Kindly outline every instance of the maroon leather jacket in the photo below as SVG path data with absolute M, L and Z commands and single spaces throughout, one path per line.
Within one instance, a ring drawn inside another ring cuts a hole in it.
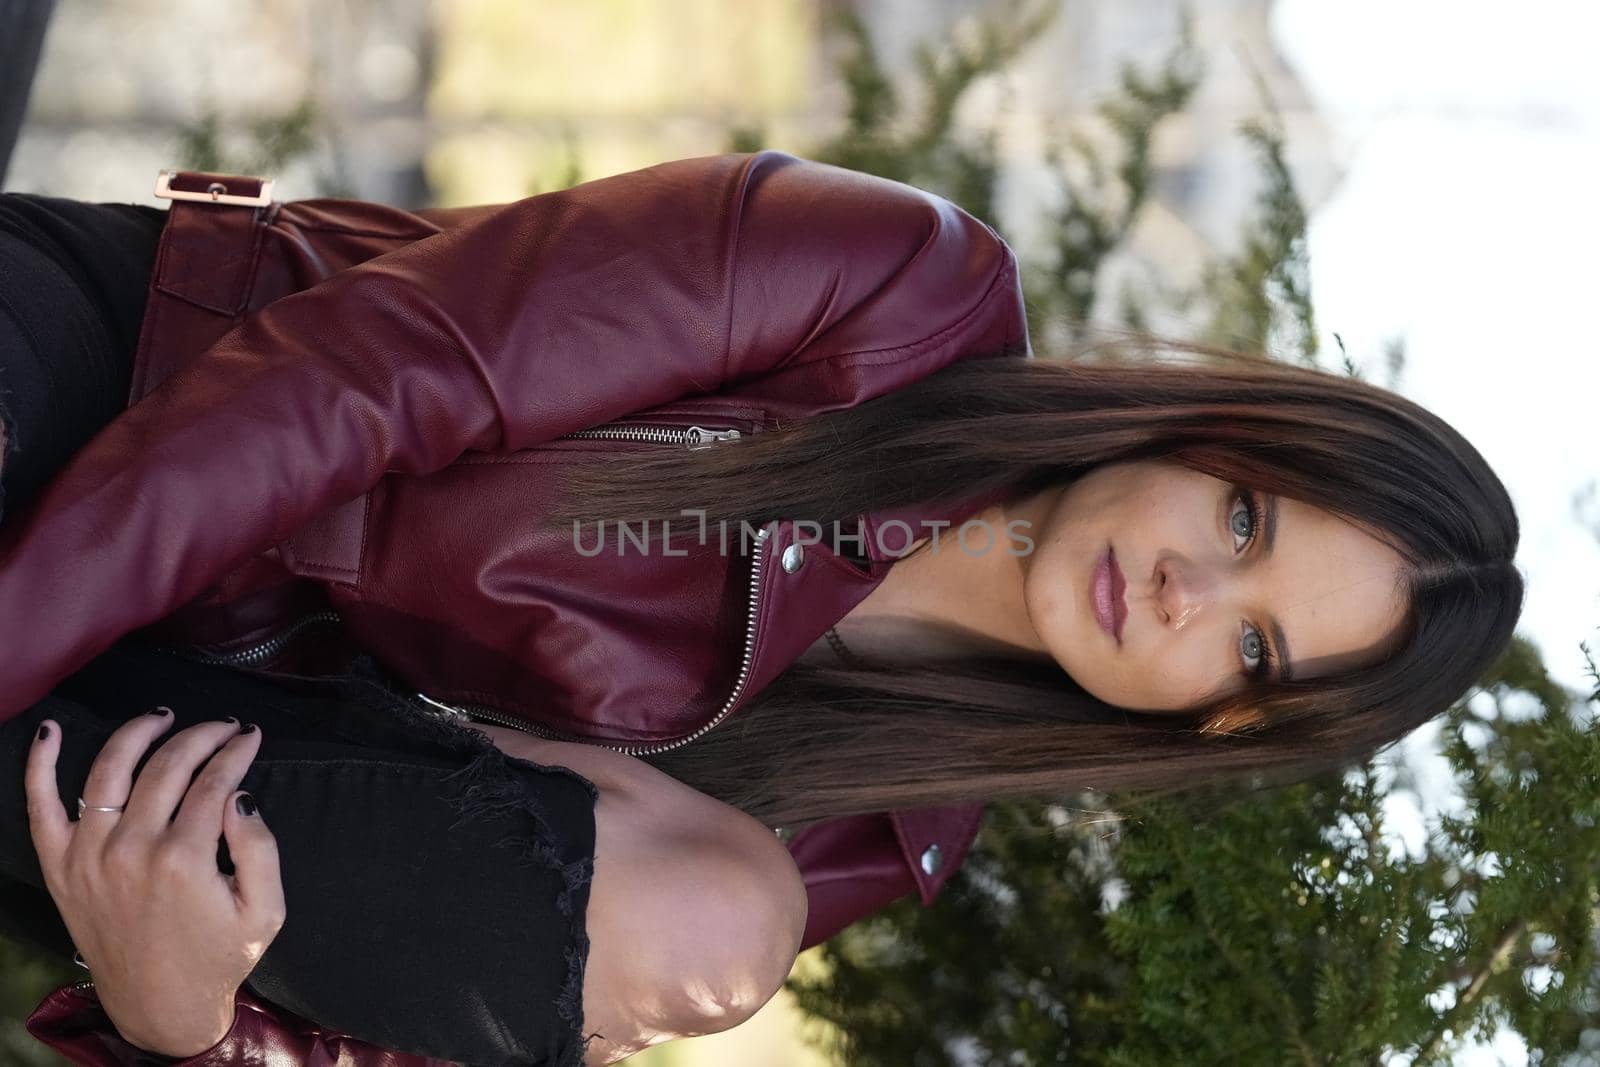
M 504 718 L 553 736 L 600 742 L 637 754 L 685 743 L 734 714 L 872 590 L 923 522 L 962 520 L 984 501 L 859 516 L 865 568 L 836 555 L 787 521 L 768 523 L 752 551 L 722 550 L 715 526 L 685 549 L 642 551 L 608 526 L 600 553 L 592 523 L 579 531 L 542 526 L 562 464 L 614 450 L 705 445 L 879 397 L 963 358 L 1030 355 L 1015 257 L 990 229 L 944 200 L 900 184 L 771 152 L 677 161 L 502 206 L 411 212 L 363 202 L 326 199 L 244 206 L 203 198 L 173 203 L 151 284 L 129 410 L 79 454 L 34 508 L 0 537 L 1 717 L 16 713 L 121 635 L 152 625 L 163 638 L 244 655 L 333 610 L 350 636 L 429 699 Z M 810 827 L 790 842 L 812 898 L 806 945 L 913 890 L 927 904 L 966 855 L 982 809 L 967 807 L 856 817 Z M 96 1030 L 93 1054 L 58 1037 L 81 1023 L 84 992 L 62 991 L 41 1007 L 34 1029 L 84 1063 L 122 1062 Z M 241 993 L 237 1048 L 289 1047 L 269 1008 Z M 253 196 L 259 180 L 185 174 L 173 188 Z

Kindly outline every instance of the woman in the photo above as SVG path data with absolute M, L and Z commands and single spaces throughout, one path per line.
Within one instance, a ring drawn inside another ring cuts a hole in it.
M 167 224 L 133 377 L 136 404 L 85 448 L 0 543 L 0 618 L 30 621 L 0 652 L 10 712 L 120 635 L 166 617 L 158 637 L 222 649 L 268 637 L 274 654 L 335 610 L 346 632 L 434 705 L 621 748 L 776 826 L 829 818 L 791 841 L 811 898 L 806 943 L 913 887 L 929 900 L 969 843 L 981 798 L 1071 788 L 1167 787 L 1227 774 L 1296 773 L 1366 753 L 1439 710 L 1467 688 L 1507 640 L 1520 602 L 1515 517 L 1502 487 L 1469 444 L 1416 406 L 1361 384 L 1268 365 L 1136 368 L 1035 362 L 1028 355 L 1013 257 L 990 231 L 941 200 L 889 183 L 768 153 L 670 164 L 498 208 L 428 215 L 326 200 L 258 207 L 178 203 Z M 669 540 L 558 525 L 556 519 L 678 518 Z M 973 518 L 989 549 L 934 538 Z M 757 534 L 723 540 L 720 520 L 749 520 Z M 219 177 L 224 196 L 251 189 Z

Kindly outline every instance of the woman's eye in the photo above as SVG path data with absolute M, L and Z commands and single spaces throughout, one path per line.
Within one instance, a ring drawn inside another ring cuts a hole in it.
M 1248 674 L 1253 676 L 1261 672 L 1266 662 L 1267 652 L 1265 641 L 1259 631 L 1247 625 L 1240 643 L 1241 656 Z
M 1236 553 L 1242 551 L 1254 537 L 1257 526 L 1257 516 L 1253 498 L 1246 493 L 1240 491 L 1235 497 L 1228 518 L 1230 531 L 1235 540 L 1234 548 Z

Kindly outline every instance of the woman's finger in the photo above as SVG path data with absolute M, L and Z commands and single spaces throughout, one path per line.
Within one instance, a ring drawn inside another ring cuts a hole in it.
M 182 730 L 164 742 L 144 765 L 132 787 L 120 832 L 153 837 L 166 832 L 179 805 L 190 788 L 196 774 L 227 742 L 238 734 L 239 726 L 237 719 L 202 723 Z
M 234 732 L 210 759 L 183 797 L 173 827 L 174 832 L 194 840 L 214 851 L 216 842 L 223 832 L 224 810 L 259 751 L 261 732 L 254 724 L 247 724 Z
M 82 800 L 90 806 L 116 807 L 127 804 L 132 791 L 134 769 L 148 748 L 174 722 L 170 709 L 158 708 L 128 721 L 111 734 L 92 764 L 83 789 Z M 116 819 L 94 819 L 88 825 L 104 829 L 115 823 Z
M 61 740 L 61 727 L 51 719 L 42 723 L 30 748 L 25 768 L 25 791 L 32 840 L 44 871 L 53 872 L 71 839 L 72 827 L 59 793 L 56 770 Z
M 235 867 L 234 888 L 241 910 L 256 927 L 263 939 L 261 952 L 281 928 L 286 911 L 277 844 L 251 794 L 239 791 L 228 798 L 223 810 L 223 832 Z

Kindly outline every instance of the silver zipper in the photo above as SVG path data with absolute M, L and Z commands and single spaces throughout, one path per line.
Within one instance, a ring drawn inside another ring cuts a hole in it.
M 224 653 L 211 653 L 198 648 L 190 648 L 185 651 L 206 662 L 227 666 L 251 668 L 270 661 L 306 631 L 312 627 L 337 623 L 339 619 L 337 613 L 330 610 L 319 612 L 303 617 L 271 637 L 259 643 L 240 650 Z
M 600 427 L 582 430 L 564 435 L 558 439 L 585 439 L 626 440 L 677 445 L 693 450 L 712 446 L 715 442 L 739 440 L 743 434 L 737 429 L 709 429 L 696 425 L 685 428 L 660 426 L 624 425 L 611 427 Z
M 747 685 L 752 664 L 765 547 L 771 532 L 770 524 L 756 532 L 749 587 L 746 637 L 739 673 L 733 690 L 716 715 L 691 734 L 673 741 L 642 745 L 626 746 L 603 744 L 598 746 L 627 755 L 640 756 L 661 754 L 688 745 L 719 725 L 731 712 Z M 419 692 L 415 696 L 436 716 L 462 722 L 479 722 L 508 727 L 551 740 L 566 741 L 595 745 L 593 740 L 572 735 L 564 735 L 484 706 L 472 704 L 454 705 L 439 701 Z
M 423 710 L 437 718 L 450 720 L 459 723 L 486 723 L 490 725 L 507 727 L 552 740 L 583 740 L 579 738 L 566 736 L 482 705 L 474 704 L 451 704 L 440 701 L 418 691 L 414 696 L 425 706 Z

